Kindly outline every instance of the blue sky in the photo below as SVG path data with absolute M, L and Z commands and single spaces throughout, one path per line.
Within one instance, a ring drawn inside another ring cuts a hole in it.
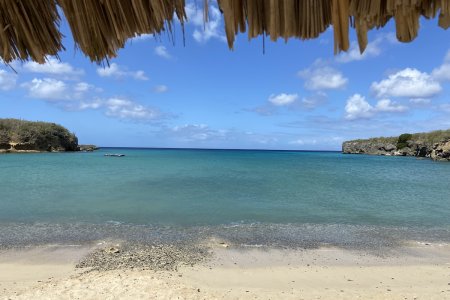
M 131 40 L 105 68 L 89 61 L 81 51 L 75 51 L 70 32 L 64 21 L 62 26 L 67 51 L 60 53 L 61 61 L 51 58 L 45 66 L 30 62 L 12 64 L 17 74 L 4 64 L 0 65 L 0 117 L 54 122 L 65 126 L 78 135 L 80 143 L 91 143 L 103 146 L 230 148 L 338 150 L 344 140 L 450 128 L 450 32 L 437 27 L 437 20 L 421 20 L 421 28 L 418 38 L 412 43 L 403 44 L 396 41 L 394 25 L 392 21 L 383 30 L 369 32 L 370 43 L 364 55 L 359 55 L 355 34 L 351 32 L 352 47 L 349 52 L 335 56 L 333 52 L 333 33 L 331 28 L 317 39 L 309 41 L 293 40 L 272 42 L 267 37 L 264 54 L 262 38 L 249 41 L 244 33 L 237 37 L 233 52 L 228 49 L 224 36 L 223 21 L 218 10 L 212 7 L 210 23 L 204 29 L 201 10 L 197 12 L 194 5 L 188 5 L 187 10 L 190 21 L 186 28 L 186 42 L 184 46 L 180 27 L 176 26 L 174 40 L 164 33 L 161 37 L 145 36 Z

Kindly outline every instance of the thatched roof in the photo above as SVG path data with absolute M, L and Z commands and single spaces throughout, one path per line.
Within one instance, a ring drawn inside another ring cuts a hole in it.
M 59 51 L 64 50 L 60 28 L 60 12 L 64 14 L 69 23 L 76 46 L 93 61 L 99 62 L 116 56 L 118 50 L 123 47 L 128 39 L 143 34 L 159 34 L 164 30 L 171 32 L 175 14 L 180 21 L 182 27 L 187 20 L 185 9 L 185 0 L 22 0 L 0 0 L 0 57 L 7 63 L 13 60 L 33 60 L 44 64 L 46 56 L 56 55 Z M 383 27 L 392 17 L 395 21 L 397 38 L 403 42 L 412 41 L 418 34 L 420 17 L 432 18 L 439 16 L 438 25 L 446 30 L 450 25 L 450 0 L 217 0 L 225 21 L 225 29 L 229 47 L 233 48 L 235 37 L 239 32 L 248 32 L 249 39 L 262 35 L 268 35 L 272 40 L 293 38 L 308 39 L 316 38 L 332 24 L 334 31 L 334 52 L 345 51 L 349 48 L 349 29 L 355 28 L 361 53 L 368 43 L 367 33 L 370 29 Z M 207 20 L 207 10 L 205 16 Z

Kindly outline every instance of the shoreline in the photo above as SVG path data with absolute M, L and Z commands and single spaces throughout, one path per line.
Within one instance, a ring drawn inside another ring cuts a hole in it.
M 0 251 L 0 269 L 7 271 L 0 273 L 0 291 L 4 299 L 72 299 L 76 297 L 87 299 L 98 299 L 99 295 L 106 299 L 147 299 L 151 298 L 212 299 L 309 299 L 319 297 L 323 299 L 354 299 L 360 297 L 364 299 L 392 298 L 397 299 L 414 299 L 414 297 L 430 299 L 450 299 L 450 244 L 411 242 L 407 245 L 381 255 L 361 250 L 351 250 L 333 247 L 323 247 L 312 249 L 244 248 L 233 246 L 220 239 L 211 239 L 193 248 L 179 248 L 173 245 L 162 245 L 144 248 L 136 244 L 106 243 L 95 243 L 83 246 L 77 245 L 68 246 L 50 245 Z M 77 268 L 83 261 L 105 264 L 105 256 L 109 262 L 118 262 L 111 268 L 97 268 L 87 265 Z M 134 262 L 143 260 L 144 264 L 123 264 L 134 256 Z M 165 262 L 169 259 L 173 263 L 168 269 Z M 145 265 L 153 259 L 154 265 Z M 141 257 L 136 254 L 143 250 Z M 92 253 L 103 253 L 96 256 Z M 134 247 L 135 251 L 128 251 Z
M 247 223 L 192 226 L 149 225 L 124 223 L 110 221 L 95 223 L 46 223 L 32 222 L 28 223 L 8 222 L 0 224 L 0 251 L 3 249 L 54 244 L 55 245 L 89 245 L 99 243 L 113 243 L 119 240 L 122 244 L 155 246 L 160 245 L 195 246 L 209 240 L 220 240 L 235 248 L 246 248 L 313 249 L 324 247 L 333 247 L 351 250 L 360 250 L 375 253 L 382 253 L 389 250 L 422 243 L 435 244 L 450 244 L 450 226 L 431 227 L 422 226 L 418 227 L 382 226 L 350 224 L 309 224 Z

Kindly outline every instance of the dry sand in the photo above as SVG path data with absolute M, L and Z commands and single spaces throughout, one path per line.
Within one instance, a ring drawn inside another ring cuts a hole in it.
M 206 262 L 198 265 L 180 267 L 178 271 L 126 270 L 98 271 L 85 272 L 74 268 L 75 262 L 90 249 L 75 247 L 46 247 L 2 252 L 0 256 L 0 299 L 450 299 L 450 245 L 430 244 L 414 244 L 413 246 L 393 251 L 382 257 L 365 252 L 328 248 L 309 250 L 274 250 L 253 249 L 241 250 L 217 245 L 213 250 L 213 257 Z

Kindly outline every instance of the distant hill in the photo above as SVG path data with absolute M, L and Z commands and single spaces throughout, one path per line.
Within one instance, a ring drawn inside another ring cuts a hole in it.
M 32 152 L 55 151 L 77 151 L 78 147 L 78 139 L 75 134 L 72 133 L 62 126 L 54 123 L 25 121 L 16 119 L 0 119 L 0 152 Z
M 429 157 L 435 160 L 446 160 L 450 161 L 450 129 L 448 130 L 441 130 L 424 133 L 416 133 L 412 134 L 406 133 L 396 137 L 381 137 L 348 141 L 344 142 L 342 146 L 342 152 L 348 154 L 367 154 L 376 155 L 399 156 Z

